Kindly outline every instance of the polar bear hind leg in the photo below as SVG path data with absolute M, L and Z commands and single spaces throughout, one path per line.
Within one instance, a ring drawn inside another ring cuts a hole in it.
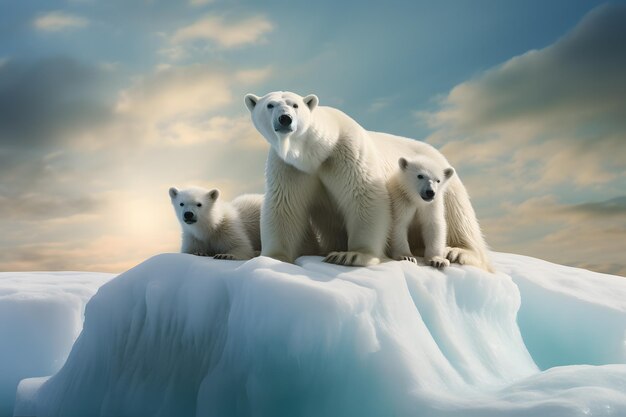
M 446 220 L 448 229 L 448 246 L 445 252 L 445 257 L 451 262 L 458 263 L 464 265 L 472 265 L 481 268 L 490 272 L 494 271 L 488 257 L 487 247 L 474 211 L 464 187 L 460 180 L 456 176 L 452 178 L 445 195 Z

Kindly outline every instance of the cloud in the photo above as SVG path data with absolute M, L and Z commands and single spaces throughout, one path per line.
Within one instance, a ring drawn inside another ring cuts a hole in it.
M 25 193 L 14 195 L 0 195 L 0 216 L 5 220 L 14 220 L 18 219 L 30 222 L 37 222 L 49 219 L 67 218 L 75 215 L 88 213 L 94 211 L 95 208 L 101 205 L 101 201 L 88 195 L 70 196 L 54 194 L 54 195 L 35 193 L 26 191 Z
M 456 164 L 476 167 L 506 166 L 518 171 L 525 182 L 531 182 L 538 187 L 549 187 L 561 184 L 571 184 L 577 187 L 606 184 L 626 177 L 626 77 L 626 42 L 626 5 L 607 5 L 590 12 L 572 31 L 552 45 L 540 50 L 530 51 L 453 88 L 441 102 L 439 110 L 419 114 L 435 131 L 429 141 L 444 145 L 442 149 Z
M 34 19 L 33 25 L 37 30 L 45 32 L 56 32 L 83 28 L 89 25 L 89 20 L 83 17 L 78 16 L 59 11 L 53 11 L 41 15 Z
M 190 25 L 177 30 L 170 39 L 171 43 L 175 45 L 198 41 L 209 41 L 214 43 L 219 47 L 223 49 L 228 49 L 261 42 L 264 35 L 272 31 L 273 27 L 272 23 L 263 16 L 255 16 L 236 21 L 226 21 L 223 17 L 215 16 L 209 16 L 197 21 Z
M 168 186 L 193 184 L 220 187 L 229 198 L 243 192 L 260 192 L 263 187 L 263 168 L 268 146 L 254 129 L 243 104 L 243 89 L 265 79 L 270 73 L 268 67 L 236 70 L 208 65 L 163 68 L 137 77 L 122 92 L 114 83 L 119 75 L 101 65 L 89 66 L 70 58 L 56 57 L 33 61 L 10 59 L 0 70 L 0 228 L 0 268 L 7 270 L 65 269 L 123 271 L 156 253 L 178 250 L 180 236 L 179 227 L 172 213 L 167 192 Z
M 167 68 L 148 76 L 139 78 L 132 87 L 121 92 L 116 107 L 116 113 L 121 114 L 128 114 L 145 119 L 149 119 L 162 121 L 182 117 L 193 117 L 210 110 L 229 104 L 233 99 L 229 86 L 229 78 L 227 74 L 201 65 L 187 67 Z
M 83 64 L 70 58 L 62 57 L 52 57 L 36 61 L 10 60 L 0 67 L 0 148 L 11 149 L 32 149 L 40 147 L 47 148 L 66 141 L 76 132 L 87 129 L 94 129 L 108 119 L 111 113 L 110 104 L 103 92 L 107 89 L 109 77 L 100 69 Z
M 623 261 L 623 252 L 619 249 L 626 246 L 626 195 L 605 201 L 570 205 L 560 203 L 554 196 L 533 197 L 517 204 L 503 203 L 504 215 L 484 218 L 481 223 L 489 241 L 495 250 L 508 251 L 525 254 L 569 265 L 593 269 L 601 272 L 626 275 L 626 266 Z
M 154 198 L 155 186 L 146 187 L 141 193 L 130 182 L 117 184 L 116 190 L 98 193 L 84 189 L 76 190 L 77 194 L 82 193 L 84 211 L 81 210 L 80 198 L 64 200 L 61 196 L 56 200 L 50 196 L 28 195 L 22 201 L 43 203 L 41 210 L 46 210 L 46 202 L 53 202 L 51 208 L 56 214 L 68 209 L 67 215 L 50 218 L 43 213 L 34 213 L 41 221 L 30 221 L 25 214 L 10 218 L 0 217 L 0 227 L 3 231 L 3 238 L 0 242 L 0 263 L 2 270 L 81 270 L 121 272 L 157 253 L 177 250 L 180 243 L 177 222 L 172 212 L 166 186 L 159 193 L 160 198 Z
M 67 241 L 32 243 L 24 244 L 0 253 L 0 261 L 1 269 L 5 271 L 32 271 L 36 270 L 59 271 L 88 271 L 120 273 L 142 262 L 149 257 L 164 252 L 174 252 L 178 249 L 174 240 L 158 242 L 152 245 L 145 245 L 145 241 L 130 240 L 125 236 L 102 236 L 93 240 L 87 239 L 82 239 L 78 241 Z
M 610 273 L 626 275 L 626 264 L 619 248 L 626 245 L 626 197 L 597 201 L 603 198 L 622 195 L 626 181 L 626 77 L 626 42 L 626 5 L 606 5 L 593 10 L 572 30 L 552 45 L 517 56 L 458 85 L 440 100 L 438 110 L 418 113 L 419 118 L 434 130 L 428 141 L 438 146 L 456 168 L 471 194 L 488 241 L 494 249 L 526 254 L 560 263 Z
M 194 123 L 182 121 L 174 121 L 161 130 L 161 135 L 162 139 L 166 144 L 174 146 L 186 146 L 200 144 L 210 142 L 227 146 L 246 144 L 244 146 L 257 148 L 265 143 L 261 140 L 257 140 L 258 134 L 250 121 L 250 117 L 246 115 L 238 117 L 216 116 Z
M 213 0 L 190 0 L 189 3 L 190 5 L 195 7 L 202 6 L 209 4 L 213 2 Z
M 133 132 L 132 136 L 141 142 L 162 145 L 187 146 L 210 142 L 238 142 L 240 138 L 246 143 L 251 144 L 247 139 L 253 135 L 253 128 L 248 116 L 230 116 L 232 106 L 243 112 L 242 93 L 235 94 L 235 90 L 258 83 L 270 75 L 268 68 L 231 71 L 204 65 L 194 65 L 185 67 L 168 67 L 162 68 L 149 75 L 137 78 L 133 85 L 120 93 L 114 110 L 119 119 L 118 129 Z
M 381 98 L 377 98 L 372 101 L 368 108 L 368 112 L 373 113 L 379 112 L 388 108 L 393 102 L 394 98 L 392 97 L 379 97 Z
M 626 196 L 622 196 L 603 202 L 586 203 L 575 205 L 569 209 L 571 212 L 589 216 L 610 216 L 614 215 L 621 216 L 626 215 Z

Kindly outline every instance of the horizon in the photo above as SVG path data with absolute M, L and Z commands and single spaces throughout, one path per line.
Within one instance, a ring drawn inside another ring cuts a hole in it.
M 496 1 L 460 2 L 397 1 L 360 7 L 358 3 L 301 5 L 277 1 L 263 3 L 193 0 L 186 2 L 104 2 L 73 0 L 31 3 L 0 2 L 0 231 L 0 271 L 64 270 L 122 272 L 155 254 L 180 250 L 180 229 L 168 197 L 168 187 L 192 185 L 219 189 L 226 201 L 246 192 L 263 192 L 263 174 L 268 145 L 252 124 L 243 99 L 246 92 L 261 95 L 278 89 L 318 95 L 321 105 L 336 106 L 369 130 L 381 131 L 427 141 L 443 152 L 467 187 L 490 249 L 532 256 L 553 262 L 626 277 L 626 260 L 619 249 L 626 246 L 626 76 L 626 2 L 571 1 L 504 3 Z

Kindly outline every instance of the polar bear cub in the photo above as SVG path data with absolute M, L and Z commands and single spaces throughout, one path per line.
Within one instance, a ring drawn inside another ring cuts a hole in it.
M 408 160 L 402 157 L 398 161 L 399 168 L 396 173 L 389 178 L 387 185 L 391 203 L 392 219 L 392 225 L 389 238 L 389 251 L 392 259 L 401 260 L 408 260 L 416 263 L 409 244 L 409 229 L 412 224 L 417 224 L 419 228 L 424 247 L 424 258 L 426 263 L 437 268 L 443 268 L 449 265 L 449 261 L 445 256 L 447 229 L 443 194 L 450 178 L 455 174 L 453 167 L 442 168 L 431 159 L 424 156 L 418 156 Z
M 240 260 L 250 259 L 261 250 L 260 233 L 260 212 L 263 201 L 263 195 L 253 194 L 240 196 L 230 203 L 219 200 L 220 193 L 218 189 L 207 190 L 199 187 L 192 187 L 179 190 L 173 187 L 169 189 L 170 197 L 182 229 L 182 239 L 181 252 L 204 256 L 213 256 L 217 259 Z

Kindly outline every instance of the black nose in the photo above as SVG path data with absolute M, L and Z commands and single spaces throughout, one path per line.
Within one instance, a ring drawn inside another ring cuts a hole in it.
M 435 192 L 432 190 L 427 190 L 425 193 L 428 198 L 433 198 L 435 196 Z
M 278 120 L 281 126 L 286 127 L 290 126 L 292 122 L 292 118 L 288 115 L 286 114 L 282 114 L 284 115 L 279 116 Z
M 189 211 L 186 211 L 184 214 L 184 219 L 187 220 L 192 219 L 193 217 L 193 213 Z

